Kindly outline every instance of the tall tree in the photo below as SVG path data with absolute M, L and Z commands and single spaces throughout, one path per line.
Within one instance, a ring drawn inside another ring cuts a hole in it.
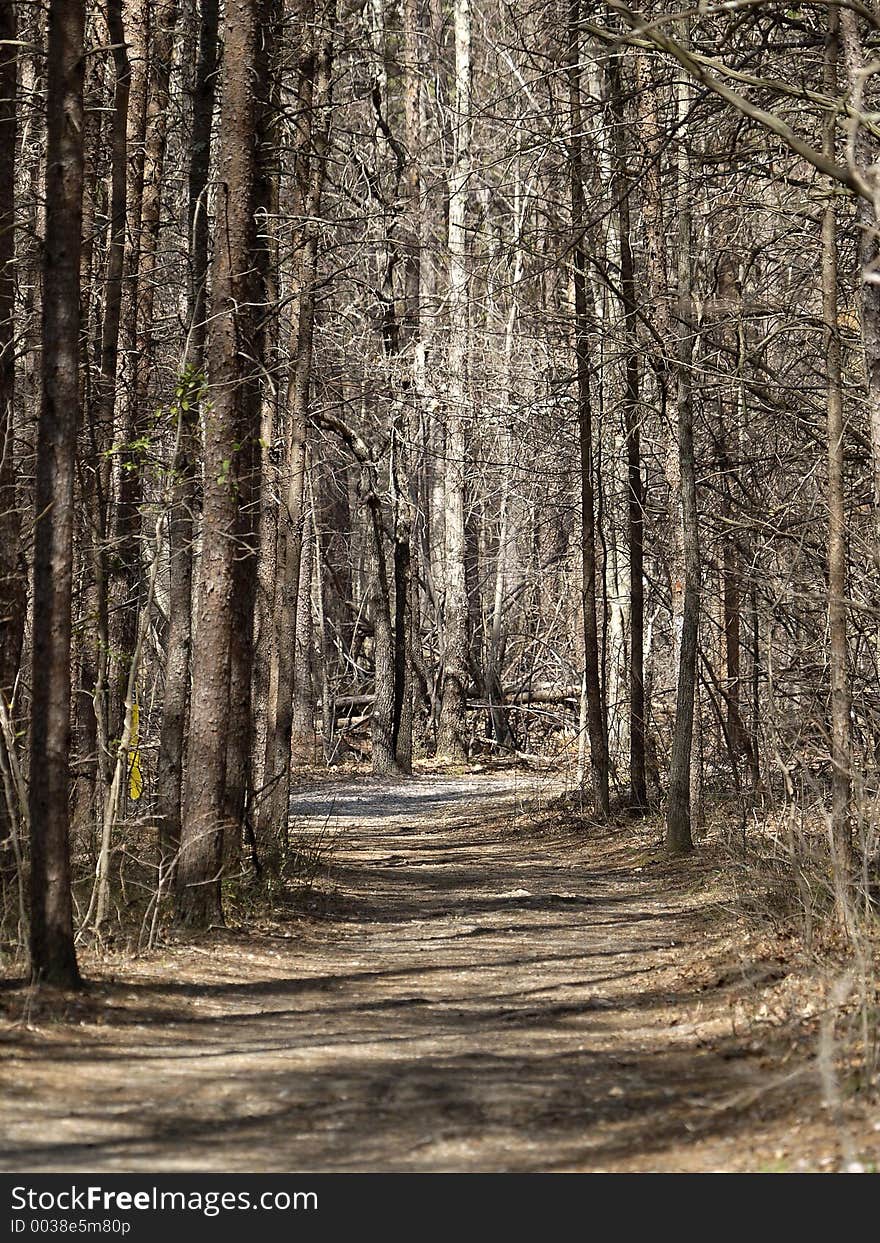
M 675 714 L 666 814 L 666 845 L 671 853 L 685 853 L 692 848 L 691 818 L 692 810 L 692 773 L 700 599 L 700 560 L 691 366 L 694 346 L 690 162 L 687 147 L 687 122 L 690 91 L 685 85 L 677 86 L 678 151 L 677 156 L 677 211 L 678 227 L 677 250 L 677 318 L 676 387 L 678 477 L 680 516 L 681 573 L 683 577 Z M 671 513 L 677 501 L 673 491 L 670 507 Z
M 305 487 L 307 464 L 307 424 L 310 405 L 320 207 L 326 172 L 330 123 L 335 3 L 331 0 L 319 11 L 313 0 L 305 0 L 302 16 L 303 40 L 299 80 L 300 104 L 296 141 L 293 247 L 295 259 L 290 302 L 290 361 L 287 379 L 283 501 L 277 529 L 277 576 L 273 622 L 276 666 L 271 683 L 266 741 L 265 786 L 259 821 L 264 832 L 286 829 L 290 777 L 296 628 L 305 515 Z
M 629 558 L 629 603 L 630 625 L 629 660 L 629 694 L 630 792 L 634 809 L 647 807 L 646 755 L 645 751 L 646 713 L 644 661 L 644 496 L 641 447 L 641 422 L 637 330 L 637 305 L 635 270 L 631 236 L 631 179 L 628 174 L 626 98 L 621 69 L 616 56 L 609 59 L 610 97 L 614 126 L 615 169 L 618 179 L 618 226 L 620 253 L 620 282 L 626 338 L 624 411 L 627 461 L 627 527 Z
M 221 880 L 224 829 L 241 827 L 224 825 L 229 718 L 233 597 L 242 493 L 252 487 L 253 447 L 260 429 L 249 425 L 256 410 L 247 381 L 251 358 L 255 235 L 252 192 L 255 167 L 254 96 L 257 25 L 256 0 L 228 0 L 224 17 L 221 122 L 215 233 L 207 352 L 209 389 L 205 421 L 202 548 L 198 582 L 198 621 L 193 643 L 193 693 L 187 753 L 185 808 L 177 880 L 177 916 L 182 925 L 201 928 L 222 919 Z
M 466 499 L 470 309 L 467 214 L 471 161 L 471 23 L 470 0 L 454 0 L 454 120 L 453 153 L 448 180 L 448 270 L 449 292 L 448 398 L 444 472 L 445 588 L 443 599 L 443 663 L 442 696 L 438 735 L 438 751 L 455 759 L 464 759 L 467 753 L 465 717 L 468 676 L 468 602 L 466 580 Z
M 597 612 L 597 576 L 591 378 L 590 350 L 594 335 L 588 306 L 585 244 L 586 216 L 584 202 L 585 174 L 582 143 L 580 41 L 581 0 L 570 0 L 568 15 L 568 70 L 570 121 L 569 149 L 572 240 L 572 279 L 574 290 L 574 317 L 576 393 L 580 463 L 582 600 L 584 642 L 584 672 L 592 781 L 597 810 L 603 817 L 609 813 L 609 787 L 607 721 L 600 677 L 600 645 Z
M 32 685 L 30 748 L 32 768 L 29 798 L 31 861 L 31 970 L 36 981 L 69 987 L 80 984 L 74 944 L 70 879 L 68 782 L 69 773 L 71 684 L 70 680 L 73 507 L 76 437 L 79 413 L 80 260 L 84 165 L 84 0 L 50 0 L 47 69 L 46 220 L 44 246 L 42 335 L 44 346 L 41 402 L 38 426 L 35 506 L 36 538 L 34 553 Z
M 164 696 L 157 768 L 157 803 L 160 855 L 164 861 L 174 860 L 181 835 L 185 738 L 189 702 L 193 567 L 199 410 L 204 401 L 204 386 L 209 226 L 206 200 L 218 64 L 219 0 L 203 0 L 200 9 L 193 91 L 191 141 L 188 174 L 187 229 L 190 246 L 186 299 L 188 332 L 184 371 L 174 409 L 177 422 L 173 463 L 174 485 L 169 523 L 170 584 Z
M 839 881 L 838 900 L 844 920 L 848 918 L 845 895 L 848 885 L 852 846 L 849 810 L 852 769 L 850 726 L 851 698 L 848 675 L 846 585 L 847 562 L 844 475 L 844 441 L 843 384 L 838 307 L 837 205 L 831 194 L 822 215 L 822 251 L 821 280 L 827 395 L 827 476 L 828 532 L 827 538 L 829 661 L 831 708 L 831 757 L 832 767 L 831 828 Z M 825 90 L 832 96 L 836 93 L 840 35 L 838 10 L 829 9 L 825 64 Z M 835 153 L 836 115 L 830 109 L 825 127 L 825 153 L 832 159 Z
M 18 67 L 16 5 L 9 3 L 0 10 L 0 696 L 5 707 L 9 708 L 20 661 L 26 607 L 25 582 L 20 562 L 20 519 L 16 489 L 14 432 L 15 364 L 15 187 L 17 128 L 17 71 Z M 8 842 L 12 830 L 13 812 L 4 796 L 0 801 L 0 843 Z M 0 732 L 0 767 L 6 773 L 10 760 L 5 755 L 6 741 Z M 0 845 L 0 871 L 3 866 L 4 845 Z

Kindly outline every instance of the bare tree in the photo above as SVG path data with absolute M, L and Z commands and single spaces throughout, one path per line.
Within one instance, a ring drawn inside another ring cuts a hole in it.
M 580 456 L 582 602 L 584 638 L 584 675 L 593 790 L 598 812 L 605 817 L 609 811 L 609 790 L 607 722 L 600 677 L 599 639 L 597 613 L 596 542 L 590 350 L 594 334 L 588 307 L 585 247 L 584 170 L 581 133 L 582 129 L 580 69 L 580 0 L 570 0 L 568 19 L 568 65 L 570 120 L 569 157 L 571 162 L 572 278 L 574 288 L 576 397 Z
M 81 0 L 51 0 L 47 70 L 46 217 L 44 249 L 42 334 L 45 345 L 42 373 L 42 398 L 38 423 L 33 606 L 33 648 L 30 750 L 32 761 L 29 806 L 31 861 L 31 968 L 35 980 L 71 988 L 80 984 L 74 944 L 70 882 L 68 781 L 70 750 L 70 676 L 74 469 L 79 403 L 80 258 L 83 185 L 84 5 Z
M 223 87 L 214 251 L 207 352 L 209 389 L 205 419 L 202 549 L 198 580 L 198 620 L 193 643 L 193 695 L 187 751 L 185 808 L 177 880 L 178 921 L 187 926 L 204 927 L 222 918 L 220 890 L 224 831 L 240 827 L 224 825 L 229 716 L 233 603 L 242 487 L 249 487 L 253 456 L 248 451 L 259 432 L 247 424 L 253 411 L 243 366 L 250 355 L 253 286 L 251 261 L 255 243 L 252 198 L 254 171 L 254 72 L 256 60 L 256 6 L 254 0 L 228 0 L 224 19 Z
M 448 357 L 449 385 L 444 469 L 445 587 L 443 598 L 443 631 L 444 635 L 442 697 L 438 736 L 438 750 L 456 760 L 466 757 L 465 708 L 468 678 L 468 606 L 466 582 L 466 543 L 465 528 L 467 453 L 467 421 L 470 303 L 467 220 L 468 186 L 470 171 L 471 87 L 471 23 L 470 0 L 455 0 L 453 12 L 455 52 L 454 65 L 454 88 L 455 94 L 453 152 L 448 185 L 449 342 Z

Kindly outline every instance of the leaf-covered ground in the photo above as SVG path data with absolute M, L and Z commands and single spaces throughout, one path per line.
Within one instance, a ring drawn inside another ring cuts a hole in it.
M 601 830 L 544 814 L 558 787 L 521 774 L 470 773 L 381 784 L 354 778 L 297 791 L 292 806 L 294 836 L 314 862 L 313 883 L 288 921 L 212 932 L 199 941 L 165 945 L 133 961 L 93 957 L 84 965 L 94 981 L 85 996 L 42 1000 L 10 980 L 5 986 L 0 1107 L 0 1168 L 7 1171 L 419 1171 L 774 1170 L 872 1168 L 880 1147 L 868 1108 L 849 1102 L 839 1076 L 821 1082 L 822 990 L 794 972 L 785 956 L 749 942 L 706 855 L 678 868 L 662 864 L 647 827 L 631 821 Z

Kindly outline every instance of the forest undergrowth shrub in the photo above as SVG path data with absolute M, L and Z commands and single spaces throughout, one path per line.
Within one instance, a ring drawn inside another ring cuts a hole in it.
M 77 943 L 98 953 L 106 950 L 131 956 L 156 947 L 173 931 L 173 866 L 161 866 L 157 858 L 155 824 L 150 817 L 134 817 L 115 825 L 111 858 L 108 914 L 98 929 L 85 922 L 95 881 L 97 850 L 93 837 L 74 837 L 71 861 L 73 906 Z M 245 840 L 236 864 L 229 863 L 221 880 L 227 923 L 231 926 L 288 917 L 316 909 L 333 888 L 332 873 L 336 832 L 326 822 L 315 831 L 292 824 L 285 835 L 280 834 L 254 848 Z M 29 858 L 23 852 L 20 873 L 13 858 L 5 861 L 0 876 L 0 968 L 16 975 L 27 970 L 27 940 L 20 910 L 19 889 L 28 890 Z
M 338 832 L 326 821 L 314 831 L 292 822 L 285 835 L 279 834 L 253 852 L 250 862 L 239 877 L 229 877 L 230 900 L 227 904 L 231 913 L 241 919 L 251 914 L 263 917 L 306 908 L 313 904 L 313 900 L 332 889 L 333 857 Z
M 746 928 L 783 950 L 791 972 L 800 976 L 804 992 L 820 996 L 807 1007 L 817 1015 L 817 1064 L 827 1105 L 853 1091 L 876 1090 L 880 1087 L 878 1033 L 880 1018 L 880 906 L 878 902 L 877 799 L 857 790 L 852 809 L 852 860 L 845 876 L 832 848 L 827 800 L 813 782 L 805 791 L 793 791 L 791 784 L 778 800 L 766 798 L 763 806 L 750 809 L 744 834 L 732 832 L 729 817 L 712 815 L 710 828 L 727 856 L 724 870 L 735 907 Z

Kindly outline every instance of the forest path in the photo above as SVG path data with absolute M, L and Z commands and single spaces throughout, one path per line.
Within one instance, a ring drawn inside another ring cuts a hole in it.
M 119 965 L 65 1021 L 7 1031 L 0 1124 L 0 1169 L 7 1171 L 518 1171 L 759 1168 L 779 1157 L 780 1134 L 811 1153 L 810 1121 L 795 1114 L 815 1075 L 801 1058 L 784 1067 L 747 1031 L 738 1033 L 735 1003 L 747 983 L 743 968 L 719 975 L 719 961 L 731 962 L 731 927 L 689 886 L 632 863 L 637 851 L 619 849 L 625 830 L 535 836 L 535 798 L 546 796 L 528 776 L 474 774 L 378 785 L 358 779 L 295 792 L 292 808 L 295 829 L 308 841 L 332 829 L 334 899 L 320 919 L 273 932 L 225 933 Z

